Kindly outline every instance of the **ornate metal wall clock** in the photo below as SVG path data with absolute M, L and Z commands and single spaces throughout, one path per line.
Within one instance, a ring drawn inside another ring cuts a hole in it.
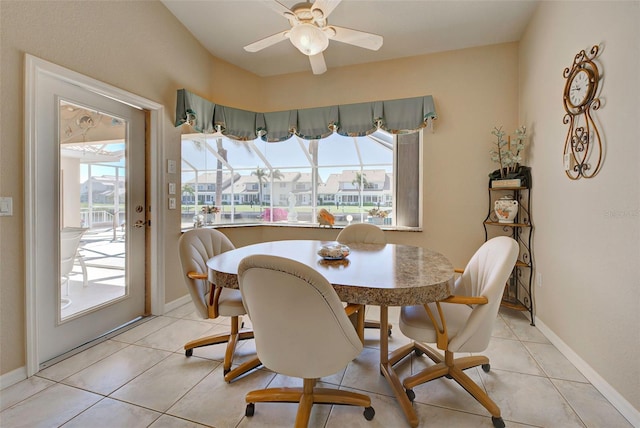
M 600 75 L 597 65 L 593 62 L 599 51 L 598 45 L 592 47 L 588 54 L 582 49 L 575 57 L 572 66 L 564 69 L 563 75 L 566 81 L 563 93 L 563 103 L 566 113 L 562 122 L 569 125 L 564 147 L 563 158 L 566 174 L 571 180 L 576 180 L 581 177 L 592 178 L 599 172 L 602 158 L 602 143 L 599 130 L 592 116 L 592 112 L 600 109 L 600 99 L 596 97 L 600 79 Z

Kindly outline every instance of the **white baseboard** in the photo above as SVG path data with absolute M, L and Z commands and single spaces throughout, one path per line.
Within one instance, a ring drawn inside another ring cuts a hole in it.
M 7 373 L 6 373 L 0 377 L 0 390 L 4 389 L 17 383 L 23 380 L 27 379 L 27 373 L 26 366 L 24 366 Z
M 536 326 L 547 338 L 589 381 L 631 424 L 634 427 L 640 427 L 640 411 L 633 406 L 590 366 L 536 316 Z
M 165 314 L 170 311 L 175 309 L 187 303 L 191 302 L 191 296 L 188 294 L 171 302 L 167 303 L 165 303 L 164 308 L 163 314 Z

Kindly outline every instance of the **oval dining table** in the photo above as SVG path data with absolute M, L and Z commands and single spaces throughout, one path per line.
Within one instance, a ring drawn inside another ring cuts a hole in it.
M 325 260 L 317 254 L 322 246 L 334 242 L 314 240 L 284 240 L 259 243 L 237 248 L 212 257 L 207 261 L 209 281 L 221 287 L 238 288 L 237 269 L 241 260 L 249 255 L 264 254 L 281 256 L 306 264 L 322 274 L 333 286 L 342 302 L 380 306 L 380 370 L 389 383 L 411 427 L 418 426 L 418 418 L 393 367 L 395 363 L 408 354 L 413 344 L 406 345 L 390 354 L 388 348 L 388 306 L 407 306 L 443 300 L 452 294 L 454 269 L 450 261 L 440 253 L 420 247 L 397 244 L 349 244 L 350 254 L 342 260 Z

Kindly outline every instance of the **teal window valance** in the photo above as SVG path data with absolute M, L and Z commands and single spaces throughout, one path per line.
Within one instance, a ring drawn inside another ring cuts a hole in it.
M 366 136 L 381 128 L 393 134 L 411 133 L 427 126 L 437 117 L 432 96 L 428 96 L 322 107 L 263 113 L 244 110 L 213 103 L 181 88 L 177 93 L 176 117 L 175 126 L 180 126 L 187 123 L 198 132 L 213 133 L 219 131 L 228 138 L 244 141 L 253 140 L 259 137 L 268 142 L 276 142 L 288 140 L 294 134 L 305 140 L 321 139 L 329 136 L 334 132 L 346 136 Z

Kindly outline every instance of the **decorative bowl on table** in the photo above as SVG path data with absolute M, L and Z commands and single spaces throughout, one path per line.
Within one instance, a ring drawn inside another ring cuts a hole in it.
M 345 259 L 349 255 L 350 251 L 349 247 L 345 245 L 336 242 L 336 243 L 325 244 L 318 250 L 317 254 L 326 260 L 340 260 Z

